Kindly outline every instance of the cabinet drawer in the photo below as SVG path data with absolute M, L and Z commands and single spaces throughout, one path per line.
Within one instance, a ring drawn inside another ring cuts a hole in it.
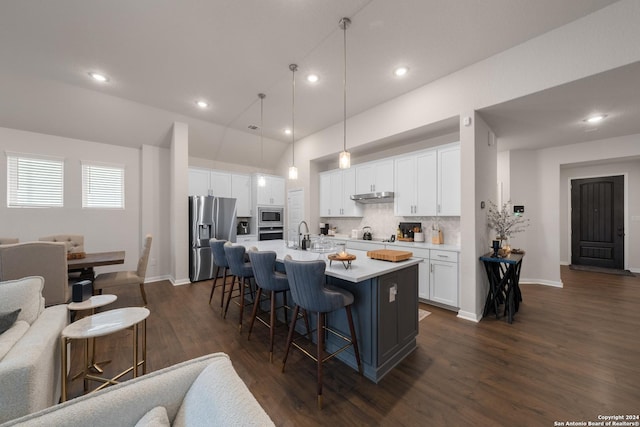
M 429 249 L 417 248 L 401 248 L 404 250 L 408 250 L 412 252 L 413 253 L 413 257 L 420 258 L 427 260 L 430 258 L 430 253 Z
M 456 252 L 437 250 L 431 250 L 431 260 L 445 261 L 452 262 L 458 262 L 458 253 Z

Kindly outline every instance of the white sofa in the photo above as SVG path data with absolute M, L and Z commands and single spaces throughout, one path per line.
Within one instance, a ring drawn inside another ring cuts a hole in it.
M 61 404 L 7 423 L 2 427 L 15 426 L 27 427 L 31 426 L 100 427 L 148 425 L 197 426 L 273 426 L 274 424 L 235 371 L 227 355 L 223 353 L 216 353 L 187 361 L 68 401 Z M 136 424 L 144 421 L 158 410 L 166 412 L 165 424 L 155 419 L 147 424 Z
M 68 323 L 69 314 L 66 305 L 51 306 L 45 309 L 42 293 L 44 282 L 43 277 L 28 277 L 23 279 L 0 282 L 0 313 L 8 313 L 20 308 L 21 310 L 16 321 L 10 328 L 0 335 L 0 422 L 2 422 L 52 406 L 60 400 L 60 333 Z

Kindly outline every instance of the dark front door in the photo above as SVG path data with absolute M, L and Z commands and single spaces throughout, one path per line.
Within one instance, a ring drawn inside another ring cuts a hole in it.
M 621 269 L 624 269 L 624 180 L 623 176 L 614 176 L 571 180 L 571 196 L 572 264 Z

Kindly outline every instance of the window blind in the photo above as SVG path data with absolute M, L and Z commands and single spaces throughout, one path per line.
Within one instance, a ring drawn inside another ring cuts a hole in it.
M 83 208 L 101 208 L 124 209 L 124 168 L 119 166 L 114 166 L 84 163 L 82 165 L 82 178 L 83 182 L 82 191 L 82 204 Z
M 7 207 L 63 207 L 63 180 L 64 160 L 22 156 L 22 155 L 7 154 Z

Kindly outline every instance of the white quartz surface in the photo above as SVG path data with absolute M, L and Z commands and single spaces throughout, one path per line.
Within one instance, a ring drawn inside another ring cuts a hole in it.
M 100 295 L 95 295 L 84 301 L 80 302 L 72 302 L 67 305 L 68 309 L 76 311 L 85 310 L 101 307 L 112 303 L 117 300 L 117 295 L 107 294 Z
M 325 261 L 327 265 L 326 270 L 327 275 L 355 283 L 376 277 L 414 265 L 423 261 L 422 259 L 416 258 L 398 262 L 391 262 L 371 259 L 366 255 L 366 251 L 354 250 L 348 249 L 348 253 L 356 256 L 356 259 L 351 262 L 351 267 L 346 270 L 341 261 L 333 261 L 330 267 L 327 257 L 328 253 L 317 253 L 309 251 L 298 250 L 287 248 L 283 240 L 265 241 L 244 242 L 240 244 L 248 248 L 254 246 L 261 251 L 275 251 L 277 260 L 281 262 L 288 253 L 293 260 L 316 260 L 320 259 Z
M 460 252 L 460 246 L 447 244 L 434 244 L 427 242 L 407 242 L 401 241 L 389 242 L 385 242 L 381 240 L 372 240 L 354 239 L 350 238 L 345 235 L 337 235 L 333 237 L 327 235 L 327 239 L 332 239 L 336 241 L 342 241 L 367 242 L 385 245 L 390 249 L 394 247 L 412 248 L 413 247 L 418 248 L 439 250 Z
M 148 317 L 150 312 L 147 308 L 141 307 L 127 307 L 103 312 L 82 318 L 76 322 L 69 324 L 62 332 L 62 336 L 73 339 L 84 339 L 97 337 L 107 335 L 130 327 L 142 321 Z

